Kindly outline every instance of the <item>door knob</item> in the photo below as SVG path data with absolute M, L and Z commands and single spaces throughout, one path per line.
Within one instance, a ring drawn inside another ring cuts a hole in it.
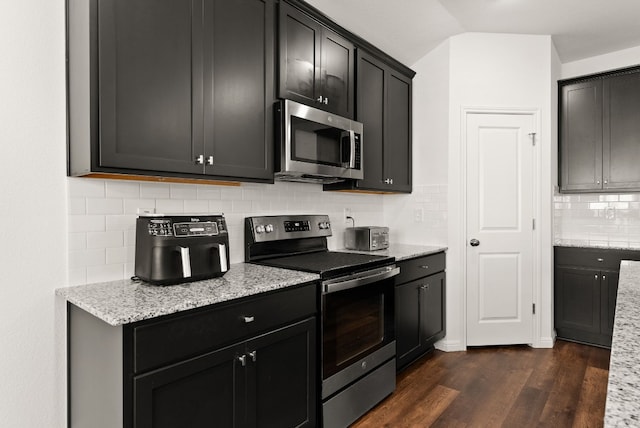
M 480 243 L 480 241 L 476 239 L 471 239 L 470 241 L 470 245 L 475 247 L 479 245 Z

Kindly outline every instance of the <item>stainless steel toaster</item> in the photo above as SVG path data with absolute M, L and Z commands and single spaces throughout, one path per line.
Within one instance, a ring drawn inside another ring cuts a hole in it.
M 345 229 L 345 248 L 350 249 L 368 251 L 387 249 L 389 245 L 389 227 L 371 226 L 362 226 L 360 227 L 353 227 Z

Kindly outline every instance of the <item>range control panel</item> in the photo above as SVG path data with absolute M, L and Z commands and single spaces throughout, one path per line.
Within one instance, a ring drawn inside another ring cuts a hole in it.
M 251 236 L 254 242 L 274 241 L 298 238 L 323 237 L 331 236 L 331 224 L 328 215 L 299 215 L 295 216 L 275 216 L 249 217 L 245 219 L 246 230 L 251 232 Z

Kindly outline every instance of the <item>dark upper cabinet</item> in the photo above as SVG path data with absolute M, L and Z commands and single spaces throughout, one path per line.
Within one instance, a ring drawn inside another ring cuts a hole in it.
M 634 69 L 612 74 L 595 76 L 583 81 L 560 82 L 559 117 L 560 128 L 559 141 L 560 191 L 567 192 L 640 190 L 640 169 L 636 167 L 640 161 L 640 76 L 640 70 Z
M 615 76 L 603 80 L 603 188 L 612 190 L 640 189 L 640 130 L 640 72 Z
M 92 0 L 85 6 L 76 1 L 69 2 L 69 111 L 70 115 L 69 170 L 70 175 L 84 175 L 97 172 L 263 181 L 273 181 L 273 156 L 274 48 L 273 28 L 275 8 L 273 0 L 238 0 L 231 2 L 220 0 Z M 90 39 L 86 47 L 71 38 Z M 85 77 L 89 82 L 90 91 L 83 87 Z
M 602 187 L 602 81 L 589 81 L 563 86 L 561 94 L 560 147 L 560 168 L 561 172 L 560 181 L 562 190 L 569 191 L 589 190 Z
M 356 120 L 363 123 L 364 129 L 362 138 L 364 179 L 353 181 L 324 186 L 325 190 L 342 190 L 346 189 L 367 191 L 398 192 L 410 193 L 412 189 L 412 149 L 411 134 L 412 80 L 413 74 L 403 73 L 362 49 L 357 50 L 357 89 Z
M 297 8 L 285 2 L 280 2 L 279 17 L 279 55 L 280 59 L 279 96 L 329 111 L 342 116 L 354 118 L 354 75 L 355 49 L 353 44 Z

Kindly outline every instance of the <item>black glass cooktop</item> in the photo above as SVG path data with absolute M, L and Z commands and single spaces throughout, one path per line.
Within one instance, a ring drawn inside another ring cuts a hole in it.
M 335 277 L 383 266 L 393 263 L 395 259 L 389 256 L 371 255 L 365 254 L 329 251 L 320 251 L 311 253 L 260 260 L 259 264 L 275 267 L 298 270 L 307 272 L 318 273 L 324 279 Z

